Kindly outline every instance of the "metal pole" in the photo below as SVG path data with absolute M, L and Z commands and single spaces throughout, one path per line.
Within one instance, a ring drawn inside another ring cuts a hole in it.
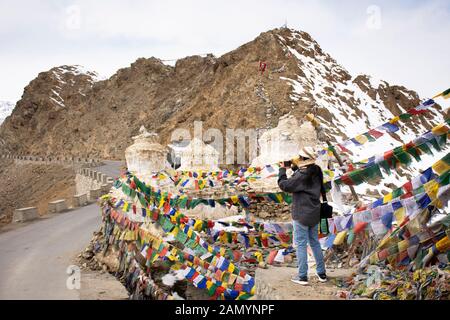
M 338 153 L 337 152 L 328 139 L 324 139 L 328 146 L 333 148 L 330 148 L 334 156 L 338 162 L 341 167 L 344 165 L 342 160 Z M 306 119 L 311 122 L 311 123 L 315 128 L 320 130 L 321 126 L 313 114 L 306 114 Z M 349 185 L 350 190 L 355 201 L 359 201 L 359 199 L 357 194 L 353 186 Z
M 331 150 L 334 156 L 338 162 L 341 167 L 344 165 L 342 161 L 342 160 L 339 155 L 336 151 L 335 148 L 331 148 Z M 356 200 L 354 201 L 359 201 L 359 200 L 358 196 L 353 186 L 349 185 L 349 187 L 353 196 L 353 198 Z M 331 147 L 332 147 L 332 144 L 328 141 L 330 140 L 325 140 L 328 146 Z

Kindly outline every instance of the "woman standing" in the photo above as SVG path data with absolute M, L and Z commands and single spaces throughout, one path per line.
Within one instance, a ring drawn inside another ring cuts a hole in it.
M 320 221 L 320 207 L 321 209 L 320 195 L 322 194 L 326 202 L 325 189 L 323 183 L 323 174 L 321 168 L 315 164 L 315 151 L 311 148 L 305 147 L 300 151 L 299 156 L 291 161 L 291 167 L 294 172 L 292 176 L 288 179 L 286 173 L 286 168 L 288 164 L 283 164 L 279 172 L 278 184 L 281 190 L 293 194 L 292 201 L 292 209 L 291 214 L 293 222 L 293 240 L 297 248 L 298 274 L 290 280 L 302 285 L 308 285 L 307 245 L 309 241 L 316 263 L 316 274 L 320 282 L 327 282 L 325 266 L 322 250 L 318 238 L 318 225 Z

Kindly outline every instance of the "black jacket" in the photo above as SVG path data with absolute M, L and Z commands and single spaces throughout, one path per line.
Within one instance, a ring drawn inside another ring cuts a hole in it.
M 326 192 L 323 183 L 323 173 L 319 166 L 319 174 L 314 177 L 310 186 L 306 186 L 306 168 L 298 169 L 288 180 L 285 168 L 280 168 L 279 173 L 278 184 L 281 190 L 293 194 L 292 199 L 292 209 L 291 213 L 292 219 L 297 221 L 306 226 L 312 227 L 316 225 L 320 222 L 320 209 L 321 207 L 320 196 Z

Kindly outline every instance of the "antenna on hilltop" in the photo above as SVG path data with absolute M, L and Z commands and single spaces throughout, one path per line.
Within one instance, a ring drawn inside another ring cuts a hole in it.
M 282 28 L 286 28 L 287 29 L 288 28 L 287 19 L 286 17 L 285 22 L 285 23 L 282 27 Z

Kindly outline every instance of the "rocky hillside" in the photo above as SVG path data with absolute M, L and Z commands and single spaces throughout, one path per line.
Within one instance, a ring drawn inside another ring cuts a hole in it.
M 327 126 L 326 133 L 334 141 L 363 132 L 366 128 L 381 124 L 387 119 L 419 104 L 420 99 L 417 93 L 401 86 L 391 85 L 383 81 L 376 81 L 367 75 L 352 75 L 320 48 L 319 44 L 306 33 L 288 29 L 276 29 L 260 34 L 256 39 L 218 58 L 211 55 L 205 57 L 193 56 L 178 60 L 174 67 L 166 65 L 156 58 L 139 59 L 127 68 L 121 69 L 109 79 L 98 82 L 95 74 L 83 71 L 79 67 L 63 66 L 42 73 L 27 86 L 13 113 L 0 128 L 0 138 L 4 143 L 0 148 L 21 153 L 79 155 L 104 158 L 123 159 L 125 149 L 142 124 L 160 134 L 164 143 L 168 143 L 172 130 L 182 127 L 192 127 L 194 120 L 202 120 L 204 128 L 267 128 L 276 126 L 279 117 L 290 112 L 299 119 L 309 112 L 315 112 Z M 404 128 L 397 138 L 404 139 L 424 131 L 442 120 L 444 116 L 437 110 Z M 263 72 L 259 71 L 261 61 L 267 63 L 267 69 Z

